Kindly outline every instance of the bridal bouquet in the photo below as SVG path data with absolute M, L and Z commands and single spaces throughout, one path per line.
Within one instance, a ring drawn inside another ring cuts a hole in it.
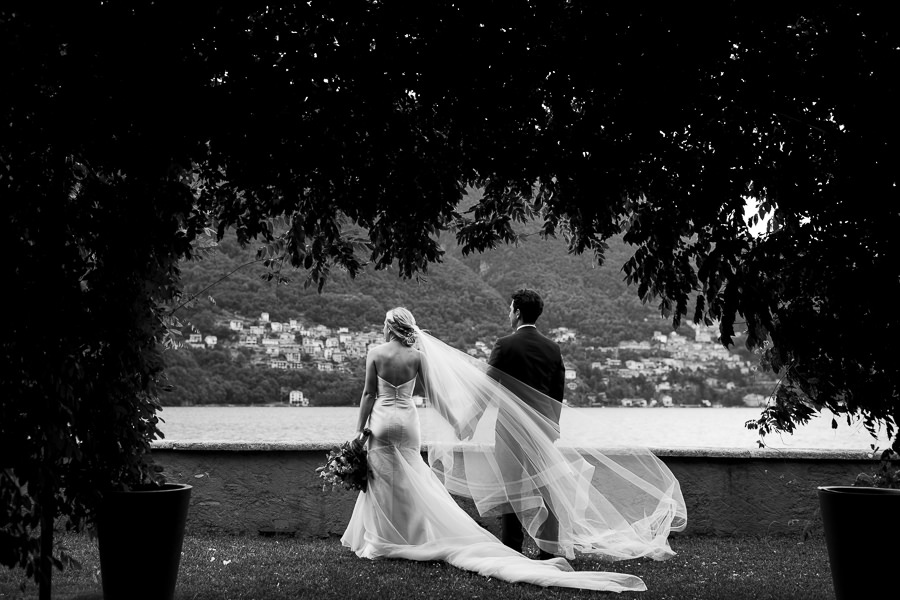
M 323 491 L 325 491 L 330 483 L 333 490 L 337 485 L 349 490 L 359 490 L 363 492 L 367 491 L 368 472 L 367 453 L 362 444 L 355 445 L 348 440 L 330 451 L 327 456 L 325 464 L 315 470 L 323 480 Z M 363 431 L 368 436 L 369 430 Z

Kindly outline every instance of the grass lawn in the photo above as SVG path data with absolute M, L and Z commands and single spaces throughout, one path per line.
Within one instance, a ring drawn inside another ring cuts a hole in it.
M 588 557 L 578 557 L 574 563 L 576 570 L 621 571 L 641 576 L 649 588 L 647 592 L 615 594 L 507 583 L 460 570 L 440 562 L 374 561 L 360 559 L 340 545 L 339 539 L 315 540 L 242 536 L 192 535 L 185 539 L 176 595 L 177 600 L 248 599 L 267 600 L 308 598 L 317 600 L 384 599 L 410 600 L 414 599 L 501 598 L 508 600 L 597 597 L 650 600 L 754 600 L 791 599 L 828 600 L 834 597 L 824 537 L 819 531 L 805 540 L 797 536 L 725 537 L 672 536 L 671 543 L 678 556 L 662 563 L 644 559 L 607 564 Z M 98 600 L 102 597 L 96 540 L 86 535 L 60 536 L 60 542 L 81 565 L 53 573 L 53 598 L 73 600 Z M 24 593 L 19 588 L 24 576 L 20 570 L 0 570 L 0 600 L 37 599 L 37 587 L 29 582 Z

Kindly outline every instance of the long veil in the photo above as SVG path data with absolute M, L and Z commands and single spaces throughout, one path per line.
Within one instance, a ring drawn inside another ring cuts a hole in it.
M 446 421 L 427 439 L 427 456 L 429 465 L 451 494 L 472 499 L 481 516 L 514 512 L 541 549 L 572 560 L 576 552 L 598 554 L 612 561 L 642 557 L 662 560 L 674 555 L 668 543 L 669 532 L 685 529 L 687 514 L 679 483 L 665 464 L 645 448 L 599 449 L 567 445 L 558 424 L 573 409 L 516 380 L 495 372 L 485 363 L 447 345 L 424 331 L 418 330 L 418 347 L 423 355 L 423 375 L 427 401 Z M 553 536 L 540 533 L 550 510 L 558 520 L 558 534 Z

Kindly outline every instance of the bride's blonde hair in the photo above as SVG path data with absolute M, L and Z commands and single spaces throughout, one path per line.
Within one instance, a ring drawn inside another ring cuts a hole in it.
M 412 346 L 416 343 L 417 333 L 415 318 L 409 310 L 403 307 L 398 307 L 387 311 L 385 321 L 392 335 L 398 339 L 407 346 Z

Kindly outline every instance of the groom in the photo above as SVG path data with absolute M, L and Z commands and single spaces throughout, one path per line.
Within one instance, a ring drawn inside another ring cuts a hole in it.
M 509 322 L 514 334 L 497 339 L 489 359 L 492 375 L 509 388 L 515 388 L 517 382 L 508 380 L 513 378 L 541 392 L 554 400 L 551 406 L 533 406 L 558 426 L 564 391 L 565 370 L 559 346 L 538 331 L 535 324 L 543 309 L 543 300 L 535 290 L 519 289 L 512 296 L 509 311 Z M 515 512 L 503 514 L 501 518 L 501 540 L 506 545 L 521 553 L 524 539 L 522 525 Z M 551 511 L 538 532 L 539 538 L 556 541 L 558 535 L 558 519 Z M 540 549 L 539 559 L 544 560 L 554 556 L 550 553 Z M 498 427 L 497 436 L 503 436 L 503 431 Z

